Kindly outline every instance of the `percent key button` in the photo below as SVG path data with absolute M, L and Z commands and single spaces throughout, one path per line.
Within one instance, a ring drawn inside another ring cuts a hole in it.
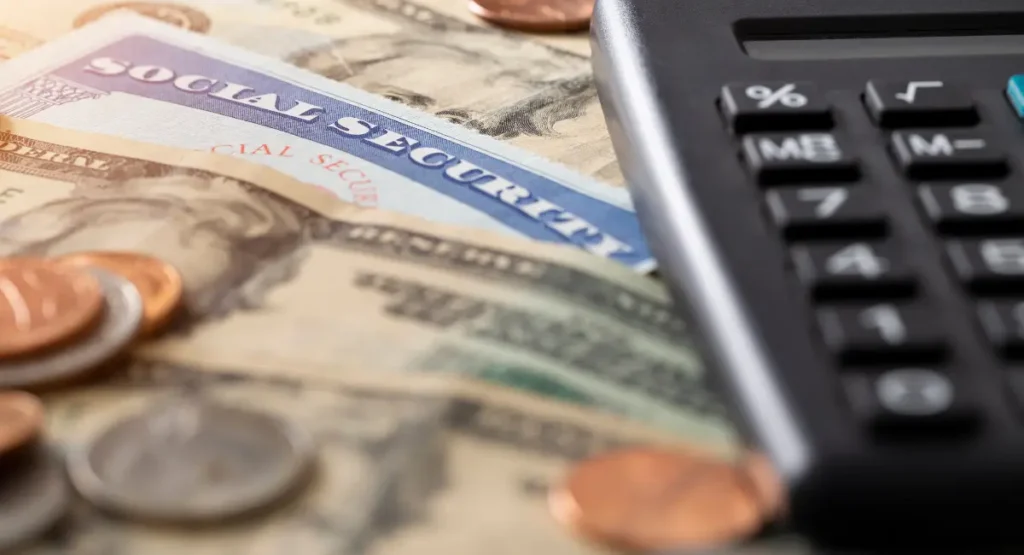
M 725 117 L 735 132 L 788 130 L 801 129 L 828 129 L 832 127 L 833 121 L 828 104 L 812 82 L 758 82 L 729 84 L 723 87 L 720 100 L 721 108 Z

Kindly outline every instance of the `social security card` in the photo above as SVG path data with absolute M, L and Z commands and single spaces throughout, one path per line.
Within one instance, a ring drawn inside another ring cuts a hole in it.
M 85 131 L 109 134 L 152 143 L 246 157 L 325 189 L 354 204 L 410 214 L 434 221 L 519 235 L 542 241 L 567 243 L 646 272 L 654 266 L 626 189 L 600 183 L 540 157 L 440 119 L 272 59 L 133 14 L 116 13 L 3 64 L 0 74 L 0 113 Z

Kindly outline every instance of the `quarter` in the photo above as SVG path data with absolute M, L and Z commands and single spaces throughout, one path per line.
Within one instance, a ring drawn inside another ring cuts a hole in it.
M 144 319 L 141 336 L 151 336 L 159 332 L 169 321 L 181 303 L 183 292 L 183 284 L 181 275 L 173 266 L 159 259 L 141 253 L 112 251 L 79 253 L 61 257 L 60 262 L 82 267 L 96 267 L 113 272 L 132 282 L 143 297 Z
M 314 462 L 314 445 L 311 437 L 302 429 L 276 415 L 195 399 L 171 403 L 117 422 L 86 446 L 69 454 L 69 475 L 74 486 L 83 497 L 101 509 L 135 520 L 185 524 L 216 522 L 267 509 L 305 483 Z
M 71 494 L 59 455 L 53 450 L 40 446 L 27 453 L 20 453 L 15 465 L 5 463 L 0 479 L 0 553 L 21 546 L 40 536 L 52 528 L 66 512 L 70 504 Z
M 40 399 L 28 393 L 17 391 L 1 391 L 0 396 L 0 455 L 10 452 L 30 442 L 39 436 L 44 426 L 44 408 Z
M 31 354 L 67 342 L 88 331 L 102 318 L 103 296 L 100 285 L 94 276 L 81 269 L 63 266 L 50 260 L 30 258 L 12 258 L 0 260 L 0 359 Z
M 127 280 L 104 270 L 88 269 L 90 273 L 98 280 L 106 302 L 105 315 L 102 322 L 92 333 L 73 344 L 27 357 L 6 360 L 0 359 L 0 389 L 23 389 L 30 390 L 68 381 L 87 373 L 122 353 L 135 337 L 143 320 L 143 301 L 136 288 Z

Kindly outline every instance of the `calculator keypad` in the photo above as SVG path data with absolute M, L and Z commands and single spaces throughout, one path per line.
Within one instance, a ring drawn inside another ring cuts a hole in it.
M 722 90 L 722 108 L 736 136 L 739 151 L 761 192 L 766 215 L 787 243 L 790 271 L 805 288 L 813 307 L 815 331 L 841 371 L 838 377 L 853 412 L 873 429 L 941 427 L 978 422 L 978 415 L 957 384 L 968 374 L 950 364 L 956 358 L 941 305 L 931 298 L 908 247 L 890 224 L 880 187 L 904 187 L 945 250 L 945 266 L 974 299 L 980 329 L 1001 358 L 1022 363 L 1019 373 L 1020 405 L 1024 413 L 1024 186 L 1011 171 L 1009 155 L 986 127 L 967 84 L 926 80 L 870 80 L 862 91 L 862 113 L 877 129 L 878 147 L 907 184 L 876 183 L 860 160 L 878 160 L 867 152 L 856 152 L 846 138 L 842 119 L 809 117 L 829 112 L 825 94 L 810 83 L 731 84 Z M 1017 97 L 1008 89 L 1011 105 L 1024 116 L 1024 74 L 1017 79 Z

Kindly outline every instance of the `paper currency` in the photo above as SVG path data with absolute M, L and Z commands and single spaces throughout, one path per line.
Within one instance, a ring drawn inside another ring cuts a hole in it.
M 467 376 L 616 413 L 728 450 L 734 439 L 724 409 L 704 385 L 701 364 L 688 341 L 687 327 L 673 312 L 663 288 L 623 266 L 576 250 L 480 232 L 467 237 L 464 230 L 341 203 L 330 195 L 261 166 L 197 151 L 183 151 L 66 130 L 28 121 L 12 120 L 0 126 L 0 256 L 23 255 L 58 256 L 81 251 L 109 250 L 134 251 L 154 256 L 175 266 L 184 278 L 186 324 L 164 339 L 146 345 L 139 355 L 184 364 L 242 366 L 249 370 L 357 380 L 370 373 L 404 381 L 439 374 Z
M 129 13 L 114 13 L 6 63 L 0 81 L 0 113 L 171 146 L 239 153 L 329 190 L 353 203 L 422 216 L 428 219 L 514 234 L 544 241 L 564 242 L 644 271 L 654 266 L 625 190 L 596 182 L 535 156 L 400 105 L 281 63 Z
M 32 10 L 19 9 L 18 0 L 0 0 L 5 16 L 0 31 L 0 58 L 12 57 L 66 33 L 114 9 L 130 9 L 192 31 L 224 39 L 243 47 L 305 66 L 311 70 L 429 112 L 529 150 L 613 185 L 623 184 L 591 77 L 588 34 L 528 35 L 490 28 L 467 11 L 465 0 L 214 0 L 125 2 L 116 0 L 35 0 Z

